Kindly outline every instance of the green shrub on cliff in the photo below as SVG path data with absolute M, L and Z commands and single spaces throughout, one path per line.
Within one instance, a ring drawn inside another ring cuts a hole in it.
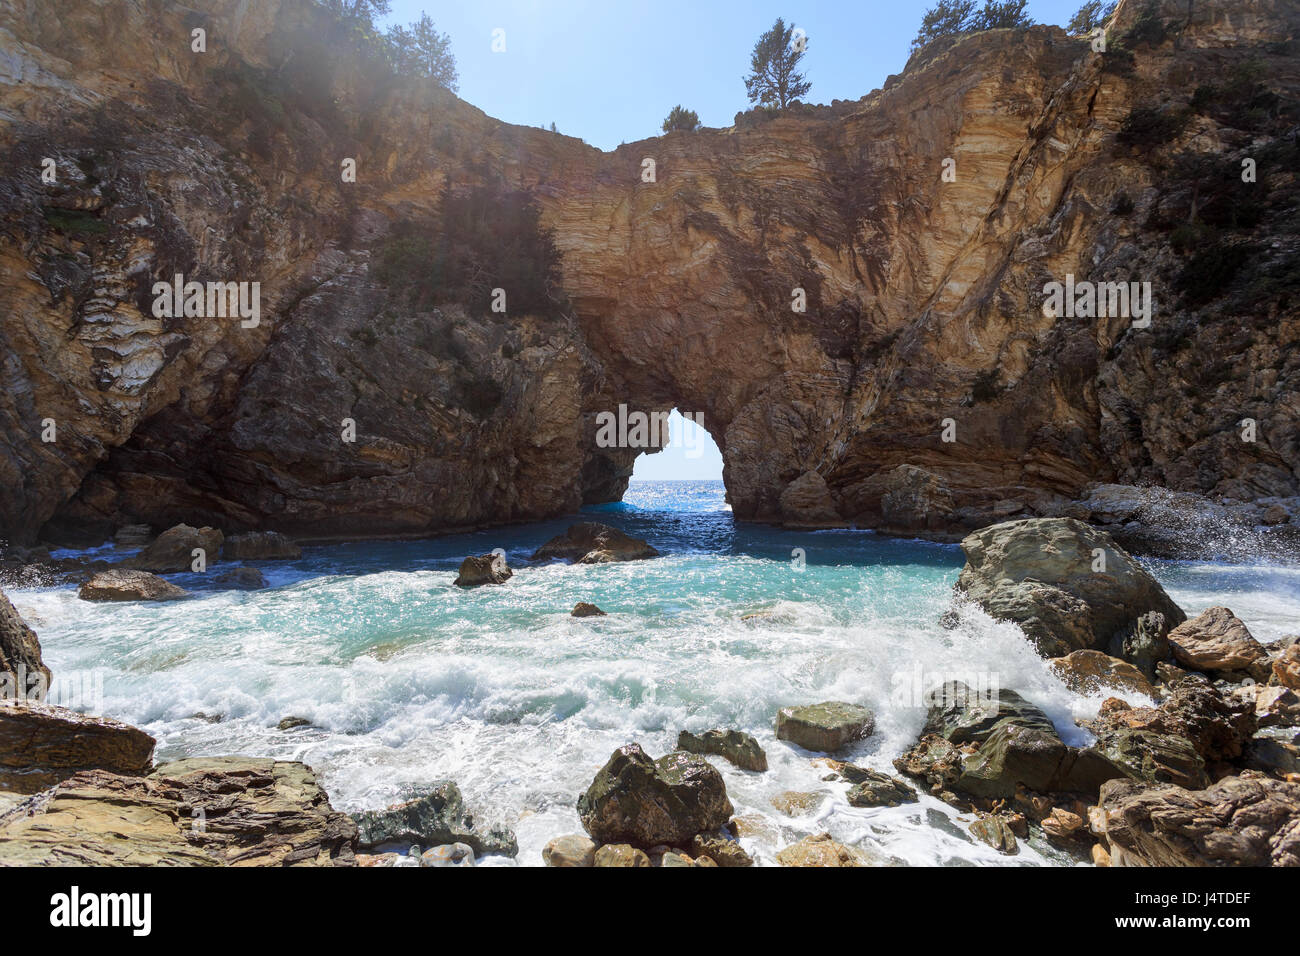
M 693 131 L 699 128 L 700 122 L 696 112 L 677 105 L 669 113 L 661 126 L 664 133 L 675 131 Z

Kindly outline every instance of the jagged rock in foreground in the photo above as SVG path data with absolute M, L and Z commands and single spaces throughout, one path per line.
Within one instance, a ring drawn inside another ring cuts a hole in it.
M 532 554 L 532 560 L 539 561 L 558 559 L 587 564 L 645 559 L 658 556 L 659 552 L 642 539 L 632 537 L 610 526 L 595 522 L 580 522 L 569 527 L 564 533 L 553 538 Z
M 465 558 L 460 567 L 457 578 L 453 582 L 456 587 L 471 588 L 486 585 L 500 585 L 513 576 L 513 572 L 508 566 L 503 556 L 495 553 L 491 553 L 478 556 L 470 556 Z
M 1202 790 L 1189 790 L 1168 783 L 1154 787 L 1130 780 L 1113 780 L 1102 787 L 1098 811 L 1092 815 L 1093 832 L 1108 842 L 1112 866 L 1300 866 L 1300 784 L 1281 782 L 1247 771 L 1238 776 L 1229 776 Z
M 65 708 L 21 700 L 0 700 L 0 789 L 26 794 L 36 793 L 84 770 L 100 769 L 123 775 L 141 775 L 150 769 L 156 740 L 133 726 L 110 718 L 87 716 Z
M 89 601 L 159 601 L 174 600 L 186 597 L 189 592 L 149 572 L 114 568 L 96 573 L 78 588 L 78 598 Z
M 334 811 L 311 770 L 302 763 L 240 757 L 186 759 L 160 766 L 147 776 L 123 776 L 102 770 L 84 771 L 28 799 L 0 817 L 0 865 L 19 866 L 289 866 L 345 866 L 354 864 L 356 827 L 348 816 Z
M 1083 695 L 1091 695 L 1106 687 L 1142 694 L 1154 698 L 1156 691 L 1141 671 L 1132 664 L 1096 650 L 1076 650 L 1065 656 L 1053 659 L 1050 663 L 1051 670 L 1072 690 Z
M 1045 657 L 1062 657 L 1078 649 L 1105 649 L 1114 637 L 1132 630 L 1142 616 L 1154 611 L 1176 626 L 1185 620 L 1185 614 L 1164 591 L 1160 584 L 1105 533 L 1076 520 L 1051 518 L 1016 521 L 990 526 L 962 540 L 966 561 L 955 588 L 994 617 L 1016 622 Z
M 37 635 L 27 625 L 4 593 L 0 591 L 0 697 L 12 698 L 26 696 L 32 677 L 42 678 L 47 688 L 52 675 L 41 658 L 41 647 Z
M 472 813 L 467 810 L 458 787 L 454 782 L 447 781 L 437 785 L 425 795 L 382 809 L 351 814 L 357 826 L 359 846 L 366 850 L 406 848 L 413 844 L 426 847 L 463 843 L 470 846 L 477 855 L 502 855 L 512 857 L 518 854 L 518 844 L 513 832 L 502 826 L 479 827 Z
M 721 774 L 702 757 L 677 751 L 653 761 L 635 742 L 616 750 L 585 793 L 580 796 L 577 807 L 584 828 L 597 843 L 628 843 L 644 849 L 661 845 L 686 846 L 696 834 L 719 830 L 728 824 L 733 811 Z

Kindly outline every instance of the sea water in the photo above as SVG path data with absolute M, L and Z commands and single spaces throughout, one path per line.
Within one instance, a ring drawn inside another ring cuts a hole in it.
M 531 552 L 572 522 L 561 520 L 413 542 L 374 541 L 306 548 L 298 562 L 256 562 L 271 586 L 258 592 L 224 590 L 213 582 L 216 573 L 167 575 L 194 597 L 171 603 L 95 603 L 78 600 L 74 586 L 14 591 L 10 597 L 38 634 L 54 676 L 92 673 L 103 680 L 102 713 L 139 726 L 158 739 L 157 760 L 241 753 L 307 762 L 339 810 L 382 808 L 444 779 L 455 780 L 480 819 L 507 824 L 518 833 L 520 865 L 540 865 L 542 847 L 554 836 L 581 831 L 575 801 L 615 749 L 635 740 L 653 757 L 673 750 L 679 731 L 737 727 L 756 736 L 769 756 L 769 772 L 748 773 L 714 757 L 737 813 L 750 823 L 743 843 L 761 864 L 772 864 L 777 850 L 810 834 L 827 832 L 884 863 L 932 865 L 1048 865 L 1074 862 L 1035 838 L 1009 858 L 969 836 L 970 817 L 929 796 L 898 808 L 852 808 L 816 756 L 773 737 L 774 714 L 785 705 L 845 699 L 876 713 L 876 734 L 839 755 L 883 772 L 915 740 L 926 718 L 924 690 L 954 678 L 1014 689 L 1045 710 L 1068 743 L 1085 744 L 1091 739 L 1074 721 L 1094 714 L 1104 695 L 1081 698 L 1058 681 L 1016 627 L 960 605 L 956 627 L 941 627 L 963 559 L 958 546 L 892 539 L 861 531 L 794 532 L 733 521 L 720 482 L 634 482 L 622 503 L 585 509 L 584 515 L 651 541 L 663 554 L 654 560 L 589 566 L 529 563 Z M 1300 630 L 1300 570 L 1287 566 L 1148 561 L 1154 574 L 1189 615 L 1215 604 L 1229 605 L 1263 642 Z M 462 558 L 502 547 L 515 574 L 505 586 L 463 590 L 452 585 Z M 809 813 L 790 817 L 772 803 L 784 790 L 818 794 Z M 609 616 L 576 620 L 569 613 L 578 601 L 594 602 Z M 277 725 L 289 715 L 311 724 L 282 732 Z

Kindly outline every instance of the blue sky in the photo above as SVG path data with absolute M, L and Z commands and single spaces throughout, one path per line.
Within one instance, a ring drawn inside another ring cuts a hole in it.
M 605 150 L 658 134 L 667 111 L 679 103 L 697 112 L 705 126 L 730 127 L 736 112 L 749 108 L 743 83 L 754 41 L 779 15 L 807 30 L 808 48 L 802 64 L 812 86 L 808 102 L 861 98 L 903 68 L 928 0 L 783 0 L 660 0 L 644 3 L 633 0 L 392 0 L 392 11 L 383 24 L 411 22 L 427 11 L 440 31 L 450 35 L 460 74 L 460 97 L 497 118 L 521 125 L 548 126 L 554 120 L 559 130 Z M 1039 23 L 1064 24 L 1084 0 L 1029 0 L 1028 13 Z M 505 29 L 506 52 L 492 53 L 492 30 Z
M 732 126 L 735 113 L 749 108 L 743 82 L 754 42 L 778 15 L 806 30 L 809 45 L 801 67 L 812 85 L 807 102 L 857 99 L 882 85 L 888 74 L 901 72 L 929 0 L 806 0 L 797 3 L 768 0 L 489 0 L 447 2 L 392 0 L 392 11 L 382 24 L 409 23 L 427 11 L 439 30 L 450 35 L 460 75 L 459 96 L 494 117 L 523 125 L 550 126 L 606 150 L 660 133 L 664 116 L 678 103 L 697 112 L 705 126 Z M 637 460 L 635 480 L 721 479 L 722 458 L 711 438 L 701 430 L 694 451 L 678 446 Z M 1030 0 L 1028 12 L 1039 23 L 1065 24 L 1084 0 Z M 505 30 L 505 53 L 492 53 L 493 29 Z M 673 428 L 681 428 L 684 420 L 674 412 Z
M 671 441 L 668 447 L 651 455 L 640 455 L 635 462 L 633 480 L 721 480 L 723 461 L 719 450 L 706 430 L 689 421 L 675 409 L 671 412 L 669 424 Z

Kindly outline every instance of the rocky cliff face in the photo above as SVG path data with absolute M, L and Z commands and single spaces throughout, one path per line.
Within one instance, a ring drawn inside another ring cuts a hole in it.
M 621 495 L 639 449 L 598 447 L 597 415 L 618 408 L 698 412 L 723 451 L 729 495 L 738 518 L 822 524 L 840 520 L 904 531 L 958 531 L 1015 514 L 1057 514 L 1091 482 L 1147 483 L 1245 500 L 1300 495 L 1296 89 L 1298 7 L 1290 1 L 1122 3 L 1104 53 L 1054 28 L 988 32 L 930 46 L 882 89 L 854 102 L 738 116 L 735 128 L 666 135 L 603 153 L 566 136 L 499 123 L 449 94 L 389 74 L 349 47 L 307 0 L 195 0 L 191 5 L 55 1 L 0 8 L 0 367 L 0 538 L 99 538 L 121 523 L 271 527 L 301 535 L 420 533 L 553 515 Z M 155 315 L 153 285 L 179 274 L 201 282 L 260 282 L 261 319 Z M 1043 286 L 1071 275 L 1080 282 L 1151 282 L 1151 325 L 1054 309 Z M 207 53 L 191 52 L 192 29 L 206 29 Z M 506 311 L 491 311 L 492 289 L 506 290 Z M 356 159 L 356 183 L 339 175 L 345 158 Z

